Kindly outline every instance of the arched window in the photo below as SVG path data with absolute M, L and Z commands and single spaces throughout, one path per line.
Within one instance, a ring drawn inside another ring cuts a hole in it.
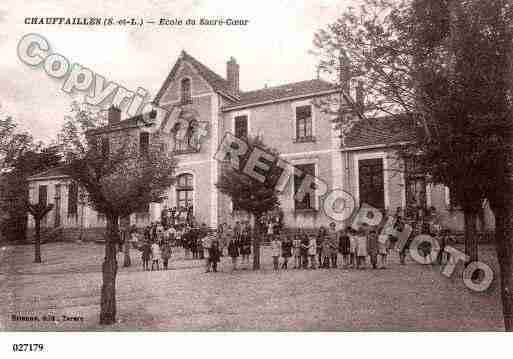
M 176 189 L 177 207 L 180 209 L 184 209 L 193 206 L 193 196 L 194 192 L 193 183 L 193 174 L 180 174 L 177 179 Z
M 191 81 L 189 78 L 185 78 L 181 80 L 181 99 L 182 103 L 188 103 L 192 102 L 191 87 Z

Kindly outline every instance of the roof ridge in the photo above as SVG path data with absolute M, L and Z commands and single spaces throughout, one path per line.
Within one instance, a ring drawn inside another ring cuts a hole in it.
M 322 82 L 328 84 L 332 84 L 328 81 L 320 79 L 314 79 L 316 78 L 313 79 L 296 81 L 294 82 L 290 82 L 278 85 L 261 88 L 253 90 L 245 91 L 241 91 L 242 94 L 245 94 L 253 92 L 269 90 L 281 88 L 288 86 L 293 85 L 310 82 L 314 82 L 317 81 Z M 335 86 L 334 83 L 333 86 Z
M 184 51 L 182 51 L 183 55 L 183 58 L 191 60 L 197 64 L 203 67 L 207 70 L 209 71 L 220 79 L 226 81 L 227 83 L 227 79 L 226 79 L 207 66 L 197 59 L 188 53 Z

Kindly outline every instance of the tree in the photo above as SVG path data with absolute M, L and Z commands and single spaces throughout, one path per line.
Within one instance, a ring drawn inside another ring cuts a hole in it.
M 137 211 L 142 205 L 161 200 L 163 194 L 174 181 L 174 170 L 177 162 L 165 148 L 157 131 L 152 138 L 152 143 L 146 151 L 140 151 L 138 144 L 133 142 L 130 132 L 126 130 L 110 133 L 109 137 L 103 137 L 93 130 L 102 121 L 93 117 L 89 109 L 76 106 L 73 108 L 74 116 L 68 117 L 60 137 L 66 152 L 65 172 L 87 193 L 87 201 L 95 210 L 105 215 L 107 222 L 107 232 L 105 244 L 105 256 L 102 266 L 102 275 L 100 323 L 106 325 L 116 323 L 116 300 L 115 289 L 117 269 L 116 253 L 119 240 L 119 219 Z
M 270 162 L 271 168 L 270 175 L 264 177 L 266 181 L 262 182 L 244 173 L 243 169 L 252 151 L 257 148 L 272 154 L 274 158 L 278 159 L 278 152 L 265 146 L 261 137 L 247 138 L 248 150 L 244 156 L 239 160 L 239 168 L 235 168 L 230 164 L 224 163 L 222 168 L 220 177 L 216 187 L 223 193 L 227 195 L 231 198 L 234 209 L 242 210 L 247 212 L 253 216 L 255 225 L 254 229 L 253 252 L 253 269 L 256 270 L 260 269 L 260 240 L 264 230 L 261 225 L 261 218 L 265 213 L 279 207 L 279 202 L 274 185 L 277 179 L 275 168 Z
M 54 205 L 50 204 L 39 203 L 35 204 L 27 203 L 27 211 L 33 216 L 35 224 L 35 258 L 34 263 L 42 263 L 41 254 L 41 245 L 40 228 L 41 220 L 53 209 Z
M 511 97 L 511 41 L 512 5 L 506 1 L 496 0 L 484 2 L 475 0 L 413 0 L 407 1 L 367 0 L 358 13 L 350 8 L 338 21 L 317 33 L 314 42 L 320 70 L 326 74 L 343 73 L 339 78 L 342 94 L 338 102 L 332 100 L 320 105 L 331 111 L 339 111 L 338 124 L 343 134 L 350 129 L 355 120 L 370 121 L 378 114 L 411 117 L 412 125 L 422 128 L 423 135 L 410 150 L 419 156 L 423 170 L 436 183 L 443 183 L 451 189 L 451 199 L 461 206 L 465 215 L 465 245 L 471 261 L 477 259 L 476 219 L 483 201 L 488 198 L 497 220 L 496 235 L 497 251 L 501 268 L 503 306 L 506 330 L 512 330 L 512 296 L 507 294 L 511 287 L 511 236 L 503 237 L 511 225 L 511 167 Z M 358 78 L 360 86 L 360 100 L 365 93 L 365 104 L 352 97 L 344 83 L 350 77 Z M 348 109 L 358 115 L 348 120 L 344 113 Z M 347 103 L 345 110 L 342 102 Z
M 58 150 L 55 146 L 46 146 L 42 143 L 36 143 L 28 133 L 16 131 L 16 124 L 10 117 L 4 120 L 0 120 L 0 171 L 3 171 L 4 192 L 0 201 L 0 209 L 6 213 L 6 217 L 0 224 L 0 230 L 5 234 L 6 238 L 12 241 L 25 239 L 26 235 L 27 215 L 26 200 L 28 197 L 28 183 L 27 178 L 32 175 L 58 165 L 61 159 Z

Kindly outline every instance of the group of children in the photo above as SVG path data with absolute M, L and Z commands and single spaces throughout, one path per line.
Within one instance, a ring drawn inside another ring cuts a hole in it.
M 169 267 L 169 263 L 172 253 L 172 247 L 176 245 L 182 238 L 184 231 L 183 226 L 164 226 L 159 222 L 155 222 L 144 228 L 142 238 L 135 227 L 132 228 L 130 232 L 130 241 L 141 251 L 141 255 L 143 270 L 160 270 L 160 263 L 162 263 L 162 268 L 166 271 Z
M 150 270 L 149 264 L 151 260 L 151 268 L 152 272 L 156 267 L 156 270 L 160 270 L 160 259 L 164 270 L 167 270 L 168 268 L 169 259 L 171 258 L 172 250 L 171 244 L 167 241 L 163 241 L 160 243 L 156 241 L 151 242 L 145 240 L 140 249 L 143 267 L 143 270 Z
M 316 235 L 308 235 L 304 229 L 300 228 L 294 233 L 286 230 L 268 231 L 264 236 L 270 243 L 274 270 L 288 269 L 289 261 L 293 261 L 295 269 L 337 268 L 339 254 L 342 260 L 341 265 L 345 268 L 365 268 L 368 262 L 373 269 L 386 269 L 388 255 L 397 238 L 387 232 L 387 228 L 372 228 L 364 224 L 357 229 L 350 227 L 338 231 L 333 221 L 328 227 L 321 226 Z M 151 225 L 144 230 L 144 243 L 140 246 L 144 270 L 160 269 L 160 262 L 167 270 L 172 246 L 183 246 L 186 260 L 192 253 L 192 259 L 205 259 L 206 272 L 217 271 L 217 266 L 223 256 L 231 256 L 232 270 L 238 270 L 239 256 L 243 265 L 248 265 L 253 241 L 253 231 L 248 221 L 235 223 L 233 227 L 223 223 L 216 230 L 210 229 L 204 224 L 195 228 L 182 225 L 166 228 L 158 223 Z M 405 223 L 398 210 L 393 227 L 400 230 Z M 401 264 L 405 264 L 404 259 L 409 246 L 408 241 L 399 254 Z M 440 233 L 440 226 L 435 222 L 429 229 L 430 234 Z M 419 227 L 419 232 L 427 231 Z
M 308 236 L 303 229 L 298 229 L 295 235 L 286 233 L 282 235 L 273 235 L 271 242 L 271 249 L 274 270 L 280 269 L 279 261 L 280 255 L 283 260 L 281 268 L 287 269 L 290 258 L 294 256 L 294 269 L 318 268 L 337 268 L 339 253 L 342 257 L 342 267 L 361 268 L 366 266 L 367 258 L 370 257 L 370 263 L 374 269 L 378 269 L 378 256 L 380 260 L 380 268 L 386 268 L 390 239 L 385 235 L 380 239 L 376 230 L 370 230 L 364 226 L 357 230 L 348 227 L 342 231 L 337 231 L 335 223 L 331 223 L 328 229 L 321 226 L 316 236 Z

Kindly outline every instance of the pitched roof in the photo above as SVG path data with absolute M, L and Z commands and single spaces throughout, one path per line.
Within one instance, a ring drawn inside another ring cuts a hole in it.
M 44 171 L 33 175 L 28 177 L 28 180 L 32 180 L 42 178 L 64 177 L 68 177 L 68 176 L 64 171 L 64 166 L 57 166 Z
M 136 128 L 144 127 L 148 127 L 152 126 L 152 123 L 145 120 L 143 116 L 150 116 L 148 112 L 144 114 L 140 114 L 120 121 L 116 123 L 110 124 L 100 127 L 87 130 L 87 135 L 97 135 L 101 133 L 116 131 L 129 128 Z
M 234 107 L 248 106 L 265 103 L 282 99 L 305 96 L 322 92 L 338 90 L 337 89 L 336 85 L 319 79 L 315 79 L 311 80 L 308 80 L 272 87 L 265 88 L 257 90 L 244 92 L 240 92 L 240 100 L 232 103 L 232 104 L 225 106 L 225 110 Z
M 350 150 L 356 148 L 370 146 L 391 145 L 400 143 L 416 141 L 418 139 L 421 132 L 414 119 L 409 116 L 404 115 L 402 116 L 388 116 L 365 120 L 360 120 L 356 121 L 350 131 L 345 135 L 343 149 Z
M 183 50 L 181 56 L 175 64 L 161 87 L 154 100 L 154 103 L 158 103 L 171 82 L 172 82 L 179 68 L 182 61 L 186 61 L 192 65 L 198 72 L 212 87 L 217 92 L 225 96 L 230 100 L 230 104 L 225 106 L 226 110 L 233 107 L 247 107 L 272 101 L 294 97 L 299 97 L 327 91 L 333 91 L 338 88 L 333 84 L 319 79 L 309 80 L 292 83 L 250 91 L 235 93 L 226 79 L 219 75 Z
M 171 82 L 172 82 L 182 62 L 186 61 L 192 65 L 198 71 L 199 75 L 205 79 L 214 90 L 234 100 L 238 100 L 238 94 L 234 93 L 231 88 L 229 82 L 183 50 L 181 56 L 175 64 L 157 94 L 153 102 L 158 103 Z

